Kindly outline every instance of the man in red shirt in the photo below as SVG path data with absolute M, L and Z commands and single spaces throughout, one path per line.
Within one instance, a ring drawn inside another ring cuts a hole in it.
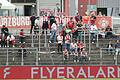
M 71 17 L 69 23 L 68 21 L 67 28 L 68 28 L 72 30 L 74 28 L 74 24 L 73 17 Z
M 25 34 L 23 29 L 22 28 L 19 34 L 19 42 L 21 43 L 25 43 Z

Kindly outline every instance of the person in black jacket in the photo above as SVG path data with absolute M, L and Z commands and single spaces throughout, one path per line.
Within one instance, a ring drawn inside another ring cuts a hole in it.
M 43 29 L 42 34 L 44 34 L 44 30 L 46 30 L 46 35 L 47 33 L 48 25 L 48 21 L 47 16 L 45 16 L 43 21 L 42 28 Z
M 6 35 L 4 36 L 7 37 L 9 33 L 9 29 L 4 25 L 3 26 L 1 29 L 1 33 Z
M 32 32 L 34 25 L 36 17 L 34 14 L 34 12 L 30 19 L 31 23 L 30 35 L 31 33 L 32 35 Z
M 110 42 L 107 44 L 107 53 L 109 54 L 113 54 L 113 46 L 112 41 L 108 41 Z
M 113 37 L 112 28 L 109 26 L 107 26 L 105 30 L 105 38 L 112 38 Z

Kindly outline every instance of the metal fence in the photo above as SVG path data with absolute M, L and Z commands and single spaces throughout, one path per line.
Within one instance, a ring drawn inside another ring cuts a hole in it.
M 111 48 L 100 48 L 100 65 L 104 65 L 103 64 L 105 65 L 107 63 L 110 65 L 118 65 L 118 56 L 120 56 L 116 53 L 116 49 L 115 48 L 109 49 Z
M 38 64 L 38 49 L 36 48 L 0 48 L 0 52 L 1 50 L 0 55 L 0 65 L 8 65 L 6 66 L 11 65 L 25 65 L 29 64 L 36 65 Z

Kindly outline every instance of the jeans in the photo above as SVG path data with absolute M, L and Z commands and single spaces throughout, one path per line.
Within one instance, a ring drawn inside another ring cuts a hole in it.
M 120 54 L 120 48 L 116 48 L 115 53 L 116 51 L 116 55 Z
M 94 42 L 95 42 L 96 38 L 96 33 L 91 33 L 91 41 Z
M 50 40 L 51 42 L 53 38 L 55 44 L 56 40 L 56 30 L 52 30 L 54 31 L 51 31 Z
M 65 46 L 68 51 L 70 51 L 70 44 L 69 43 L 65 43 Z

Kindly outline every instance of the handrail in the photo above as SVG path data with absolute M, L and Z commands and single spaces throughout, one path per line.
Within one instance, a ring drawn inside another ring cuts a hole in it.
M 103 60 L 102 62 L 103 56 L 103 51 L 101 50 L 109 50 L 109 48 L 100 48 L 100 59 L 101 59 L 100 63 L 102 66 L 102 64 Z M 116 49 L 115 48 L 111 49 L 115 51 L 114 57 L 115 63 L 116 66 L 117 64 L 117 58 L 118 54 L 116 53 Z

